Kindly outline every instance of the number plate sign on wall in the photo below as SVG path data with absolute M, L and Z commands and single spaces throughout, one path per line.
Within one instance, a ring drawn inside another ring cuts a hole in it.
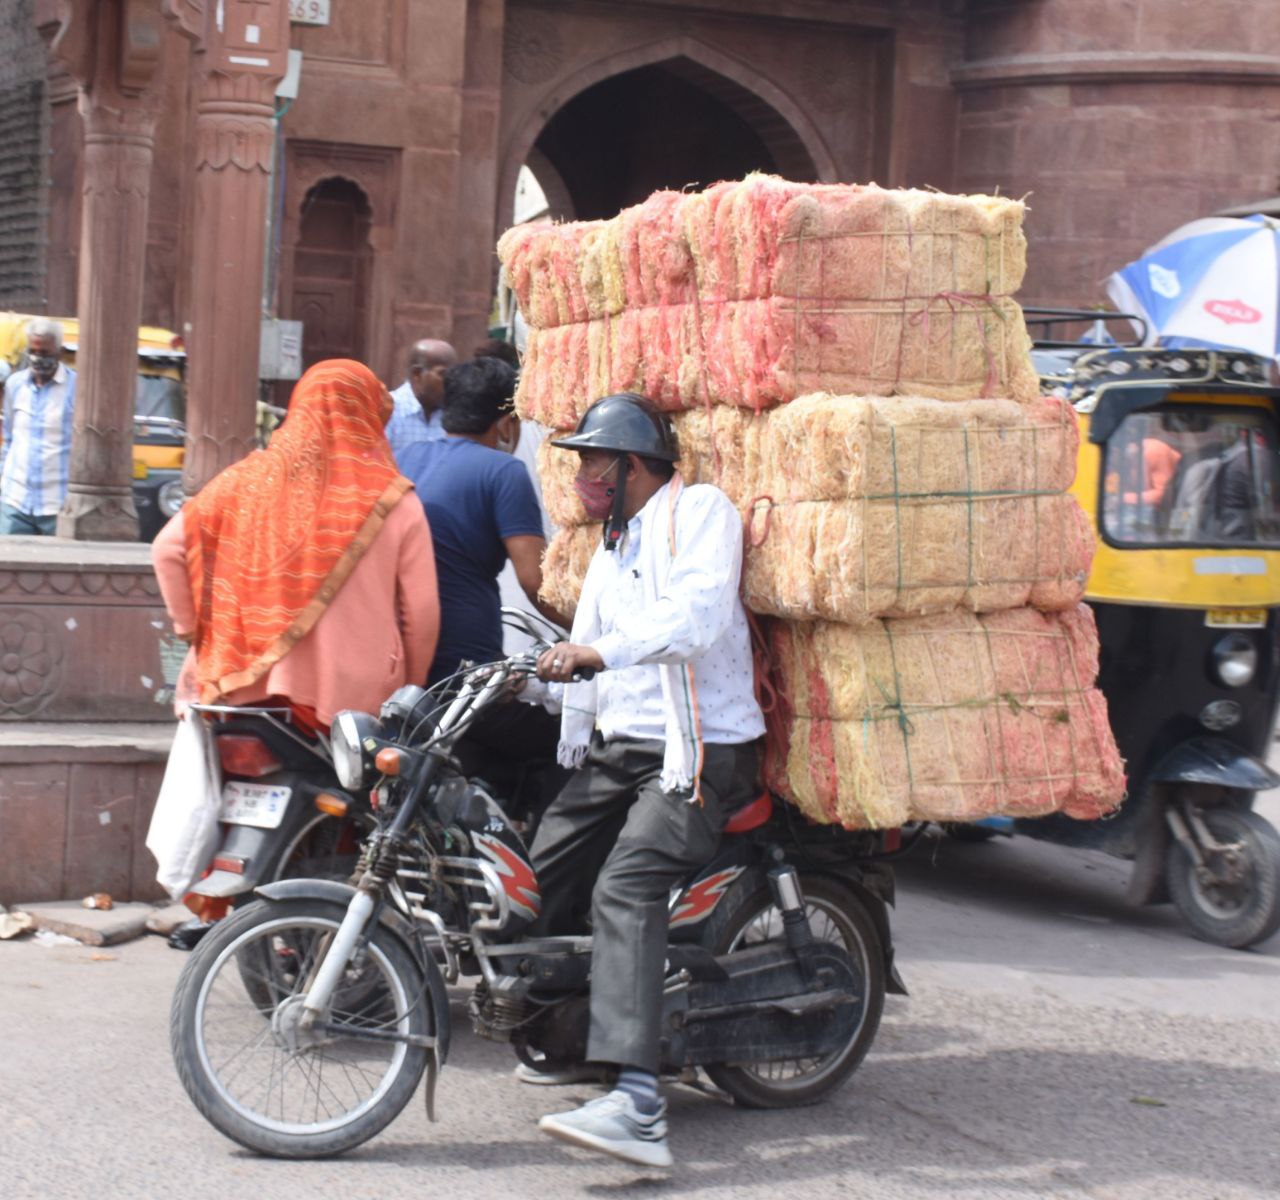
M 290 19 L 292 23 L 322 26 L 328 26 L 330 22 L 330 0 L 289 0 Z

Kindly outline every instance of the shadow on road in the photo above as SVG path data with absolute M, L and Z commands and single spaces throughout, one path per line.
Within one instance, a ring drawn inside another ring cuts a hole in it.
M 1177 1180 L 1169 1196 L 1208 1196 L 1243 1187 L 1263 1196 L 1277 1175 L 1273 1105 L 1258 1105 L 1259 1089 L 1280 1089 L 1280 1077 L 1259 1068 L 1230 1067 L 1196 1058 L 1170 1062 L 1142 1053 L 1002 1047 L 974 1048 L 974 1030 L 942 1024 L 913 1024 L 907 1009 L 887 1026 L 881 1045 L 851 1084 L 825 1104 L 806 1109 L 768 1112 L 740 1110 L 688 1089 L 671 1089 L 672 1143 L 682 1168 L 671 1180 L 654 1179 L 545 1140 L 451 1138 L 448 1111 L 423 1144 L 375 1144 L 347 1157 L 355 1179 L 363 1163 L 379 1162 L 419 1169 L 469 1167 L 483 1189 L 484 1172 L 545 1164 L 564 1165 L 568 1188 L 595 1195 L 692 1194 L 742 1185 L 746 1170 L 753 1186 L 774 1184 L 794 1196 L 808 1183 L 817 1185 L 874 1171 L 875 1178 L 919 1193 L 1038 1196 Z M 580 1103 L 594 1094 L 578 1088 L 548 1089 L 543 1111 Z
M 1196 940 L 1170 904 L 1134 908 L 1123 899 L 1130 865 L 1097 852 L 1051 846 L 1019 838 L 968 844 L 945 838 L 927 838 L 895 864 L 903 931 L 926 918 L 932 933 L 949 927 L 953 936 L 933 938 L 912 947 L 911 956 L 924 961 L 936 955 L 954 961 L 986 962 L 993 951 L 1008 952 L 1007 937 L 1017 936 L 1018 965 L 1050 973 L 1128 975 L 1135 971 L 1135 956 L 1130 950 L 1140 946 L 1139 961 L 1149 957 L 1160 974 L 1190 979 L 1212 979 L 1224 974 L 1280 978 L 1280 933 L 1248 951 L 1231 951 Z M 1073 944 L 1095 947 L 1104 942 L 1102 953 L 1063 955 Z

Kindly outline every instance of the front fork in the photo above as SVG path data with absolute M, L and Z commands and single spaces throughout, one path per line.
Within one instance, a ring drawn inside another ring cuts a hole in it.
M 308 986 L 303 1004 L 302 1029 L 309 1029 L 327 1008 L 376 906 L 375 898 L 366 891 L 361 890 L 352 898 L 342 922 L 322 956 L 319 967 Z
M 1165 820 L 1174 838 L 1185 850 L 1195 865 L 1195 875 L 1202 885 L 1238 883 L 1243 879 L 1246 865 L 1242 844 L 1238 843 L 1222 843 L 1217 840 L 1202 818 L 1200 809 L 1189 796 L 1184 795 L 1176 797 L 1165 809 Z

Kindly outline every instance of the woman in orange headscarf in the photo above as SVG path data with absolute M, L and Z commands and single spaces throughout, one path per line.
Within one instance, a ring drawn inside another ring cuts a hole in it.
M 350 360 L 328 360 L 307 370 L 292 394 L 288 415 L 268 446 L 221 472 L 170 521 L 153 543 L 153 558 L 161 591 L 176 632 L 192 644 L 179 688 L 179 699 L 242 705 L 277 700 L 289 704 L 300 726 L 326 730 L 336 712 L 348 708 L 374 712 L 397 686 L 425 681 L 437 641 L 439 614 L 433 548 L 422 505 L 404 497 L 413 487 L 397 470 L 383 430 L 393 406 L 384 386 L 366 366 Z

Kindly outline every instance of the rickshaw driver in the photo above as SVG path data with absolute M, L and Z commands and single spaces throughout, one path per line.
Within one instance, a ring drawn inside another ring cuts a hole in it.
M 673 467 L 679 452 L 670 422 L 644 397 L 627 393 L 602 398 L 587 411 L 574 434 L 553 442 L 582 456 L 575 486 L 591 519 L 605 520 L 604 537 L 588 568 L 570 639 L 543 653 L 536 670 L 543 680 L 566 683 L 559 755 L 564 766 L 581 766 L 544 815 L 531 852 L 544 901 L 535 936 L 583 932 L 588 887 L 593 933 L 588 1062 L 618 1067 L 616 1089 L 574 1111 L 544 1116 L 538 1128 L 562 1140 L 642 1165 L 670 1166 L 664 1103 L 657 1088 L 670 889 L 715 853 L 727 816 L 758 795 L 758 741 L 765 728 L 755 696 L 748 626 L 739 591 L 743 543 L 741 518 L 725 494 L 710 485 L 685 486 Z M 542 1075 L 525 1069 L 517 1073 L 527 1082 L 572 1082 L 589 1076 Z M 598 679 L 570 683 L 583 670 L 602 673 Z

